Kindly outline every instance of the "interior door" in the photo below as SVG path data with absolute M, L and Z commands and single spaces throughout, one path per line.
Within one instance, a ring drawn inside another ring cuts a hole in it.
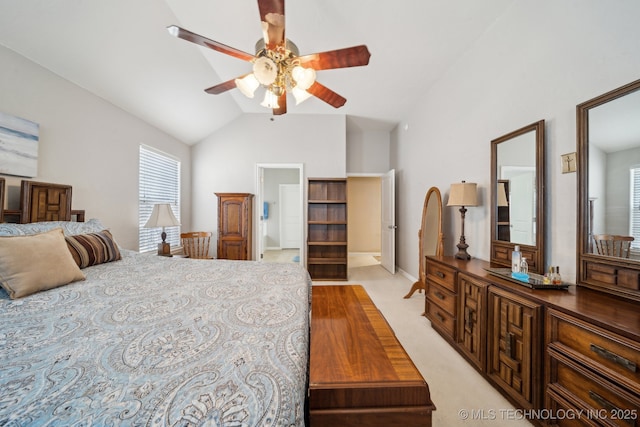
M 535 215 L 534 196 L 534 183 L 535 178 L 533 173 L 527 172 L 511 177 L 510 184 L 510 213 L 511 229 L 510 238 L 511 242 L 530 245 L 534 245 L 534 219 Z
M 381 217 L 381 235 L 382 239 L 381 250 L 381 265 L 391 273 L 395 275 L 395 233 L 397 227 L 395 223 L 395 170 L 393 169 L 382 176 L 381 191 L 382 191 L 381 198 L 382 202 Z

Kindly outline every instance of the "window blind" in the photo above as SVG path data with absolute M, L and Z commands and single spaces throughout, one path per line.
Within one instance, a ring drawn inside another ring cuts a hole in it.
M 631 247 L 635 249 L 640 249 L 640 165 L 630 168 L 631 175 L 630 214 L 630 235 L 634 237 L 634 241 L 631 242 Z
M 161 239 L 162 228 L 143 228 L 149 218 L 156 203 L 169 203 L 176 218 L 180 221 L 180 161 L 169 155 L 141 145 L 139 156 L 139 207 L 138 211 L 139 231 L 139 252 L 145 252 L 156 251 Z M 175 247 L 180 246 L 180 226 L 166 227 L 165 231 L 167 235 L 166 241 Z

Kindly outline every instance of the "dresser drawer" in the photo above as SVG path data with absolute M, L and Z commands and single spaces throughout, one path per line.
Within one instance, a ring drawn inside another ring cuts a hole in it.
M 426 298 L 430 300 L 435 304 L 439 306 L 444 310 L 448 312 L 451 315 L 455 317 L 456 295 L 448 290 L 430 281 L 427 290 Z
M 552 350 L 550 356 L 551 382 L 549 386 L 549 392 L 554 392 L 560 395 L 564 395 L 570 401 L 578 402 L 578 407 L 587 407 L 587 413 L 605 425 L 624 426 L 638 426 L 638 408 L 640 408 L 640 398 L 596 375 L 586 368 L 577 364 Z
M 427 264 L 426 273 L 426 278 L 427 282 L 433 281 L 450 290 L 451 292 L 456 293 L 456 270 L 450 267 L 428 260 Z
M 602 425 L 597 423 L 594 416 L 589 417 L 589 414 L 585 414 L 585 409 L 578 407 L 574 404 L 567 402 L 565 398 L 557 393 L 553 388 L 552 388 L 547 391 L 545 409 L 551 411 L 550 414 L 555 415 L 554 419 L 550 419 L 548 425 L 552 426 L 567 427 L 599 427 Z
M 447 334 L 451 339 L 455 338 L 454 334 L 455 328 L 455 318 L 450 314 L 446 311 L 441 308 L 437 305 L 433 304 L 428 298 L 426 301 L 426 314 L 427 318 L 431 321 L 433 327 Z
M 605 377 L 610 378 L 631 390 L 633 392 L 640 395 L 640 344 L 557 311 L 550 309 L 548 316 L 550 330 L 549 335 L 549 347 L 572 358 L 596 371 Z

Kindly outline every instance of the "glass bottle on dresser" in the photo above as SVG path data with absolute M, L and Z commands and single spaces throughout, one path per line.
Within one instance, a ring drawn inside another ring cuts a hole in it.
M 522 260 L 522 256 L 520 251 L 520 247 L 519 245 L 515 245 L 514 250 L 513 250 L 511 259 L 512 265 L 512 272 L 515 273 L 519 273 L 520 271 Z

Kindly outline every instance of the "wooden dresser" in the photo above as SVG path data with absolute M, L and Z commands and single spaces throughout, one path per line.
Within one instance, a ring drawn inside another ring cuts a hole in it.
M 309 410 L 311 427 L 377 426 L 382 427 L 431 426 L 431 414 L 435 407 L 431 401 L 429 387 L 362 286 L 358 285 L 338 286 L 312 286 L 312 305 L 309 392 Z
M 489 263 L 476 259 L 465 261 L 449 257 L 426 257 L 426 314 L 435 329 L 491 383 L 517 407 L 527 410 L 531 421 L 539 425 L 640 426 L 640 304 L 586 288 L 570 286 L 568 290 L 533 290 L 488 273 Z

